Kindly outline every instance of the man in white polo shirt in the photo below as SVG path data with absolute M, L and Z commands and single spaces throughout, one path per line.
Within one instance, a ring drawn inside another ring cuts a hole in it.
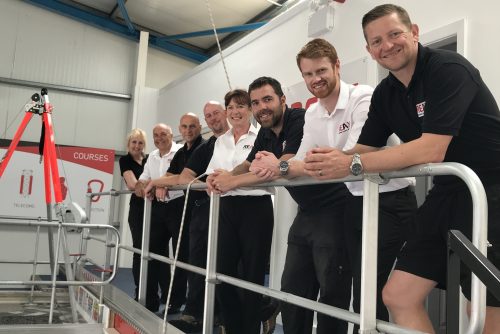
M 184 195 L 182 191 L 169 191 L 166 201 L 158 201 L 154 199 L 152 203 L 150 237 L 150 244 L 149 251 L 159 255 L 168 256 L 168 245 L 171 237 L 177 235 L 179 231 L 175 231 L 175 227 L 179 225 L 179 221 L 175 221 L 176 212 L 182 209 L 182 203 L 180 209 L 177 203 L 182 201 L 169 202 Z M 172 142 L 173 136 L 171 128 L 163 123 L 158 123 L 153 129 L 153 133 L 154 145 L 158 148 L 150 153 L 143 172 L 140 177 L 136 185 L 135 192 L 137 196 L 144 197 L 145 195 L 144 189 L 151 180 L 158 178 L 166 173 L 175 154 L 183 146 Z M 163 293 L 167 294 L 170 277 L 170 271 L 167 265 L 152 259 L 149 264 L 148 273 L 146 299 L 146 308 L 153 312 L 157 312 L 160 304 L 160 299 L 158 293 L 158 286 L 159 284 Z M 176 291 L 173 291 L 172 300 L 176 300 L 175 295 Z M 181 295 L 178 299 L 182 299 Z

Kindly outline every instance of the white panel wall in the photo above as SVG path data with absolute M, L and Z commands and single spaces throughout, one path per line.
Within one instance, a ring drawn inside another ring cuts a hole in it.
M 149 48 L 147 64 L 146 85 L 148 87 L 159 89 L 163 87 L 172 81 L 177 79 L 187 72 L 195 67 L 195 63 L 171 55 L 153 48 Z
M 247 87 L 251 81 L 261 75 L 273 76 L 285 86 L 291 86 L 302 79 L 295 63 L 295 56 L 299 50 L 309 39 L 307 35 L 308 1 L 304 1 L 263 27 L 255 31 L 225 51 L 227 66 L 233 87 Z M 415 23 L 419 24 L 421 34 L 437 29 L 442 26 L 465 18 L 467 22 L 467 57 L 481 72 L 485 81 L 489 86 L 496 98 L 500 101 L 500 70 L 497 63 L 500 58 L 500 45 L 485 38 L 495 31 L 500 31 L 500 23 L 495 16 L 500 10 L 500 3 L 493 0 L 482 1 L 480 7 L 477 3 L 463 0 L 432 1 L 397 0 L 393 2 L 406 8 Z M 212 99 L 222 100 L 223 95 L 229 90 L 218 55 L 193 70 L 180 79 L 169 84 L 161 89 L 159 104 L 169 106 L 168 122 L 176 123 L 183 112 L 188 110 L 200 113 L 205 102 Z M 347 1 L 343 4 L 336 4 L 335 25 L 334 31 L 324 36 L 335 45 L 340 57 L 342 75 L 342 64 L 347 64 L 368 56 L 361 28 L 361 17 L 373 7 L 386 1 L 359 0 Z M 376 84 L 373 79 L 374 62 L 370 61 L 367 71 L 368 84 Z
M 0 77 L 119 93 L 133 94 L 137 53 L 137 43 L 79 22 L 17 0 L 0 1 L 0 43 L 2 47 L 0 54 Z M 123 139 L 128 131 L 130 112 L 130 101 L 49 90 L 49 95 L 55 107 L 54 114 L 57 138 L 59 144 L 87 146 L 125 150 Z M 167 84 L 195 66 L 195 64 L 155 49 L 149 48 L 148 53 L 148 64 L 146 74 L 146 86 L 157 89 Z M 5 84 L 0 84 L 0 134 L 4 133 L 9 122 L 14 119 L 31 95 L 40 90 Z M 39 140 L 39 125 L 37 120 L 35 127 L 30 125 L 22 139 L 32 141 Z M 147 120 L 152 117 L 154 124 L 156 116 L 156 108 L 141 110 Z M 19 123 L 19 117 L 7 131 L 6 138 L 11 138 Z M 150 104 L 156 105 L 156 95 L 149 94 Z

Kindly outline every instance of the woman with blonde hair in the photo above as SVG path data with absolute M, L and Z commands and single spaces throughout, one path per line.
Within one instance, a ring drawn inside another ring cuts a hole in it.
M 125 182 L 127 189 L 134 190 L 136 183 L 143 171 L 148 156 L 144 153 L 146 144 L 146 133 L 141 129 L 135 128 L 127 135 L 127 155 L 121 157 L 119 160 L 121 174 Z M 143 221 L 144 199 L 139 197 L 132 193 L 129 204 L 129 210 L 128 221 L 134 248 L 141 249 L 142 237 Z M 135 297 L 136 301 L 138 297 L 138 291 L 140 268 L 140 254 L 133 253 L 133 259 L 132 270 L 135 286 Z

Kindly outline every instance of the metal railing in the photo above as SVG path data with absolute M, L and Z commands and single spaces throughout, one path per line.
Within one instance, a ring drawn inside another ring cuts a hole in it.
M 67 286 L 69 290 L 69 296 L 73 320 L 74 323 L 78 322 L 78 318 L 75 306 L 75 295 L 72 287 L 77 286 L 103 286 L 109 284 L 115 276 L 115 272 L 106 280 L 100 282 L 92 281 L 78 281 L 74 280 L 73 269 L 71 266 L 70 256 L 67 248 L 67 237 L 66 232 L 68 228 L 73 229 L 77 229 L 82 228 L 83 224 L 71 223 L 53 222 L 49 219 L 24 217 L 6 216 L 0 216 L 0 226 L 31 227 L 36 227 L 36 239 L 35 244 L 34 257 L 32 261 L 17 260 L 12 260 L 0 261 L 0 263 L 15 264 L 30 264 L 33 266 L 32 273 L 32 280 L 28 281 L 10 280 L 4 280 L 0 281 L 0 286 L 31 286 L 30 301 L 33 302 L 34 286 L 51 286 L 51 294 L 48 324 L 52 324 L 55 303 L 56 287 L 61 286 Z M 42 261 L 38 260 L 39 236 L 42 228 L 47 229 L 49 236 L 49 243 L 53 242 L 52 233 L 52 229 L 57 228 L 57 234 L 55 255 L 50 251 L 54 245 L 49 245 L 49 255 L 50 259 L 46 261 Z M 37 266 L 41 264 L 49 264 L 51 269 L 51 281 L 39 280 L 35 280 L 37 273 Z M 116 244 L 119 244 L 120 238 L 119 232 L 115 228 L 111 226 L 95 224 L 85 224 L 86 229 L 104 229 L 113 233 L 116 239 Z M 61 263 L 65 266 L 67 280 L 57 280 L 58 267 Z M 118 260 L 118 252 L 119 248 L 115 246 L 115 267 Z M 63 255 L 63 261 L 59 260 L 61 252 Z M 62 252 L 59 250 L 63 248 Z
M 461 261 L 485 284 L 488 289 L 496 298 L 500 300 L 500 270 L 493 265 L 484 254 L 483 254 L 467 239 L 463 233 L 457 230 L 450 230 L 448 240 L 448 261 L 447 284 L 447 297 L 446 301 L 447 305 L 447 333 L 459 333 L 459 317 L 455 316 L 459 313 L 460 285 L 460 269 Z
M 386 333 L 422 333 L 417 331 L 400 327 L 394 324 L 376 319 L 376 293 L 378 210 L 378 198 L 379 184 L 383 184 L 390 179 L 417 176 L 455 175 L 465 182 L 471 193 L 473 205 L 473 244 L 481 254 L 486 254 L 487 240 L 487 201 L 483 185 L 477 175 L 469 167 L 456 163 L 441 163 L 418 165 L 398 171 L 377 174 L 367 174 L 360 176 L 351 176 L 337 180 L 317 181 L 310 178 L 302 178 L 291 180 L 280 180 L 259 185 L 258 187 L 281 186 L 292 186 L 359 181 L 364 180 L 361 293 L 360 314 L 341 309 L 280 291 L 264 287 L 225 275 L 216 272 L 216 259 L 220 195 L 211 194 L 207 263 L 207 270 L 177 261 L 177 266 L 206 276 L 205 303 L 203 322 L 203 334 L 210 334 L 214 324 L 214 312 L 215 284 L 222 282 L 262 294 L 330 316 L 360 325 L 360 333 L 375 333 L 379 330 Z M 174 260 L 148 252 L 149 246 L 150 218 L 151 202 L 146 201 L 144 216 L 142 250 L 120 245 L 121 249 L 141 254 L 139 301 L 144 304 L 145 298 L 147 271 L 147 261 L 153 259 L 172 264 Z M 486 305 L 486 289 L 479 279 L 472 275 L 471 317 L 467 333 L 481 333 L 484 324 Z M 111 191 L 111 192 L 88 193 L 87 212 L 90 213 L 91 197 L 131 193 L 131 191 Z M 191 189 L 206 189 L 205 184 L 193 184 Z M 170 189 L 185 189 L 185 186 L 170 187 Z

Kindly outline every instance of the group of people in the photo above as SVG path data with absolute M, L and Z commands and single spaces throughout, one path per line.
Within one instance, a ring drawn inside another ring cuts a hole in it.
M 129 154 L 119 161 L 127 188 L 136 190 L 130 201 L 129 222 L 135 248 L 140 248 L 143 196 L 154 197 L 151 221 L 150 251 L 167 255 L 167 242 L 177 243 L 184 192 L 168 190 L 171 186 L 188 183 L 205 174 L 208 192 L 221 193 L 217 272 L 262 285 L 270 251 L 273 227 L 272 189 L 245 187 L 280 178 L 292 179 L 303 175 L 320 180 L 395 170 L 418 164 L 434 162 L 458 162 L 466 165 L 477 173 L 486 190 L 489 210 L 488 259 L 500 268 L 500 113 L 495 100 L 476 69 L 463 57 L 453 52 L 430 49 L 419 44 L 419 29 L 402 7 L 388 4 L 376 7 L 362 17 L 362 26 L 368 53 L 390 73 L 375 89 L 365 85 L 351 85 L 340 80 L 340 61 L 332 44 L 320 38 L 309 41 L 296 55 L 297 65 L 308 89 L 319 100 L 306 110 L 288 107 L 280 83 L 272 77 L 259 77 L 249 85 L 248 90 L 236 89 L 225 94 L 224 107 L 216 101 L 208 101 L 203 110 L 206 122 L 214 135 L 206 141 L 200 138 L 200 120 L 193 114 L 182 115 L 179 128 L 185 142 L 184 146 L 172 144 L 172 130 L 160 123 L 153 130 L 156 149 L 147 158 L 143 155 L 145 139 L 143 131 L 133 130 L 128 141 Z M 390 313 L 394 322 L 402 326 L 430 333 L 435 332 L 424 307 L 425 298 L 434 287 L 446 289 L 447 230 L 458 229 L 471 239 L 472 229 L 472 204 L 469 191 L 461 180 L 452 176 L 437 176 L 425 202 L 418 209 L 413 189 L 415 178 L 395 179 L 380 187 L 377 277 L 377 318 L 388 321 Z M 352 298 L 354 311 L 359 312 L 360 303 L 363 185 L 359 182 L 321 184 L 286 188 L 299 207 L 289 232 L 287 251 L 281 283 L 282 291 L 348 310 Z M 227 334 L 260 333 L 260 323 L 281 311 L 284 332 L 293 334 L 312 333 L 313 312 L 288 303 L 277 304 L 257 294 L 220 283 L 216 288 L 217 312 Z M 209 198 L 206 193 L 191 191 L 185 221 L 186 235 L 178 259 L 202 267 L 206 265 Z M 182 304 L 186 304 L 180 320 L 183 324 L 200 326 L 203 312 L 204 277 L 179 270 L 175 278 L 170 309 L 176 312 Z M 146 307 L 156 312 L 170 278 L 166 265 L 150 261 Z M 500 301 L 488 292 L 485 333 L 500 333 Z M 317 314 L 317 333 L 347 333 L 347 322 Z M 460 276 L 464 294 L 470 301 L 470 272 L 464 269 Z M 138 258 L 134 257 L 134 278 L 137 284 Z M 257 129 L 251 122 L 251 114 L 261 127 Z M 272 333 L 272 326 L 263 326 L 264 333 Z M 186 298 L 186 279 L 189 287 Z

